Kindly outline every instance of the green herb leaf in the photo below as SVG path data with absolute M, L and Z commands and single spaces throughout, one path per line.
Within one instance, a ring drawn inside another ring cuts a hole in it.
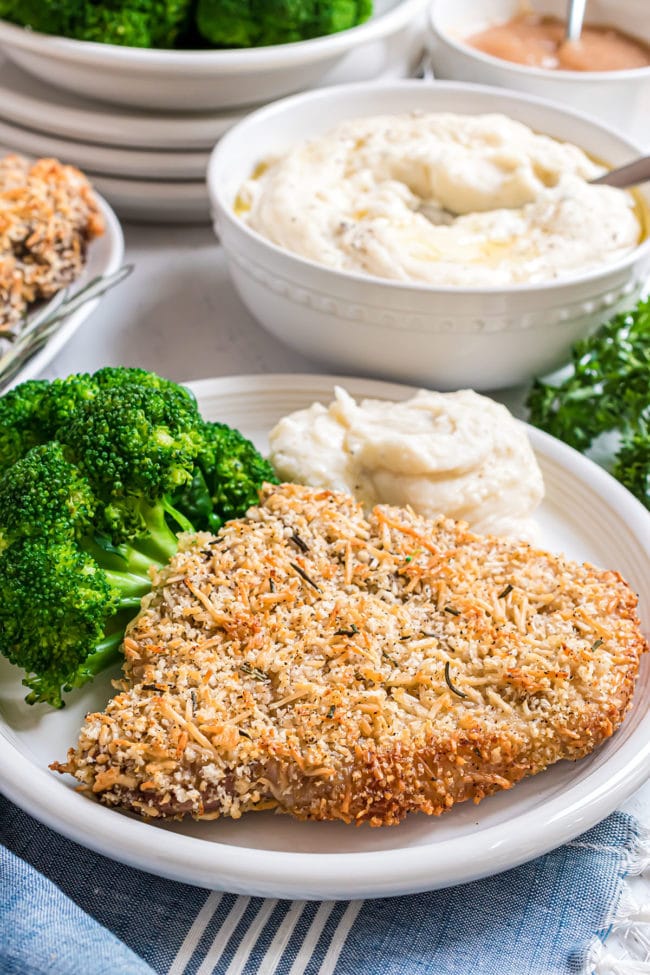
M 582 451 L 588 449 L 601 434 L 614 431 L 620 434 L 620 445 L 617 449 L 612 473 L 650 510 L 650 298 L 645 298 L 630 312 L 617 315 L 591 336 L 575 344 L 572 351 L 571 374 L 557 386 L 539 380 L 534 383 L 527 401 L 532 423 Z
M 336 636 L 352 636 L 359 633 L 358 627 L 354 624 L 351 624 L 349 628 L 345 629 L 345 627 L 334 632 Z
M 266 682 L 270 680 L 269 675 L 260 669 L 252 666 L 247 663 L 243 663 L 240 667 L 241 671 L 259 681 Z
M 305 581 L 313 588 L 320 593 L 322 593 L 321 589 L 308 575 L 301 567 L 294 563 L 290 562 L 291 567 L 296 571 L 301 578 Z
M 304 553 L 308 553 L 309 548 L 305 541 L 300 537 L 295 530 L 289 539 L 295 544 L 298 549 Z
M 460 691 L 454 686 L 451 680 L 450 673 L 450 663 L 448 660 L 445 665 L 445 671 L 444 669 L 445 679 L 447 685 L 452 692 L 457 696 L 461 698 L 467 698 L 467 694 Z

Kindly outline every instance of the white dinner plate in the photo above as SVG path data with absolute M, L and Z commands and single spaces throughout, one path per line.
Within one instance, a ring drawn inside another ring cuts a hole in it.
M 107 198 L 122 219 L 167 224 L 171 223 L 182 224 L 210 223 L 210 208 L 206 184 L 204 180 L 187 181 L 155 181 L 110 177 L 86 170 L 86 174 L 100 193 Z
M 160 113 L 112 105 L 86 98 L 76 92 L 60 90 L 24 71 L 0 54 L 0 118 L 55 136 L 120 147 L 178 150 L 210 149 L 226 131 L 246 114 L 245 110 L 227 110 L 204 112 L 181 111 Z
M 63 712 L 25 706 L 19 673 L 4 660 L 0 672 L 0 787 L 23 808 L 64 835 L 107 856 L 151 872 L 201 886 L 252 895 L 295 898 L 350 898 L 397 895 L 461 883 L 510 868 L 573 838 L 616 808 L 650 773 L 650 668 L 645 660 L 637 685 L 634 705 L 621 729 L 591 756 L 577 763 L 564 762 L 476 805 L 463 802 L 438 819 L 414 814 L 396 828 L 353 828 L 340 823 L 304 823 L 269 813 L 247 814 L 240 821 L 182 822 L 161 827 L 106 808 L 74 791 L 75 781 L 46 771 L 49 761 L 63 759 L 88 711 L 103 708 L 111 692 L 108 675 L 74 694 Z M 538 516 L 547 548 L 620 570 L 638 590 L 646 631 L 650 622 L 650 514 L 603 470 L 565 445 L 532 428 L 528 431 L 545 477 L 547 494 Z M 283 414 L 332 397 L 334 377 L 311 375 L 227 377 L 190 384 L 205 416 L 238 426 L 264 450 L 269 429 Z M 400 399 L 412 394 L 411 387 L 348 378 L 339 380 L 355 395 Z
M 87 285 L 96 278 L 113 274 L 122 266 L 124 257 L 124 240 L 121 225 L 115 213 L 106 201 L 97 193 L 97 197 L 105 225 L 105 233 L 89 243 L 86 264 L 82 273 L 70 288 L 67 294 L 72 295 Z M 21 382 L 38 377 L 64 346 L 70 341 L 77 330 L 92 314 L 103 298 L 99 297 L 89 301 L 70 314 L 41 350 L 33 356 L 7 386 L 3 388 L 4 392 Z
M 0 54 L 0 119 L 51 137 L 116 149 L 162 150 L 191 152 L 201 150 L 207 153 L 224 133 L 257 105 L 242 109 L 165 113 L 111 105 L 86 98 L 75 92 L 60 90 L 29 74 Z M 408 77 L 417 65 L 422 45 L 423 31 L 406 34 L 391 42 L 386 63 L 374 48 L 354 52 L 324 80 L 328 83 L 334 84 L 372 79 L 388 81 Z M 95 166 L 81 162 L 80 157 L 77 165 Z
M 191 152 L 119 148 L 60 138 L 29 129 L 17 124 L 0 120 L 0 142 L 13 146 L 16 151 L 39 157 L 50 156 L 83 169 L 113 177 L 161 180 L 200 180 L 204 178 L 209 158 L 208 150 L 199 150 Z

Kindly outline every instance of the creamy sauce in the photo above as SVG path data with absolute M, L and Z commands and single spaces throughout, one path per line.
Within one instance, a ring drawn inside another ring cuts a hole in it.
M 589 25 L 584 26 L 579 40 L 575 42 L 565 42 L 565 22 L 555 17 L 523 13 L 506 22 L 496 25 L 465 39 L 469 45 L 491 56 L 519 64 L 542 68 L 578 71 L 613 71 L 640 68 L 650 66 L 650 46 L 643 42 L 612 27 Z
M 478 532 L 534 538 L 535 532 L 531 517 L 545 494 L 542 477 L 523 425 L 516 421 L 505 407 L 470 390 L 444 394 L 422 390 L 412 399 L 399 403 L 371 400 L 356 403 L 345 390 L 337 387 L 334 401 L 327 407 L 318 403 L 282 418 L 270 435 L 270 459 L 280 479 L 353 494 L 368 510 L 376 504 L 411 505 L 415 511 L 429 517 L 440 515 L 466 521 Z
M 605 171 L 577 147 L 533 132 L 529 127 L 501 115 L 412 114 L 351 119 L 330 132 L 295 147 L 283 157 L 259 164 L 239 192 L 234 209 L 248 225 L 278 246 L 327 266 L 392 279 L 464 287 L 495 287 L 514 283 L 543 282 L 575 275 L 621 258 L 636 246 L 642 233 L 630 194 L 610 187 L 590 185 L 588 181 Z

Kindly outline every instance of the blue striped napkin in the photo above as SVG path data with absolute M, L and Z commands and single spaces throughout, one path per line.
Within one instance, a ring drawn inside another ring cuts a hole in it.
M 50 831 L 0 796 L 0 890 L 0 974 L 5 975 L 262 975 L 571 975 L 590 972 L 586 952 L 596 936 L 603 937 L 617 906 L 625 876 L 642 844 L 643 829 L 634 818 L 618 812 L 573 842 L 514 870 L 461 887 L 419 895 L 370 901 L 334 902 L 290 902 L 222 894 L 168 881 L 126 867 L 84 849 Z

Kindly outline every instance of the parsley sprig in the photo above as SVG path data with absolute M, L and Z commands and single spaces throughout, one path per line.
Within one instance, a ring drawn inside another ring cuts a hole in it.
M 650 510 L 650 296 L 642 301 L 630 312 L 618 314 L 592 335 L 574 344 L 571 359 L 571 373 L 559 386 L 536 380 L 527 399 L 531 422 L 581 451 L 587 450 L 602 433 L 616 432 L 621 436 L 615 453 L 612 473 Z

